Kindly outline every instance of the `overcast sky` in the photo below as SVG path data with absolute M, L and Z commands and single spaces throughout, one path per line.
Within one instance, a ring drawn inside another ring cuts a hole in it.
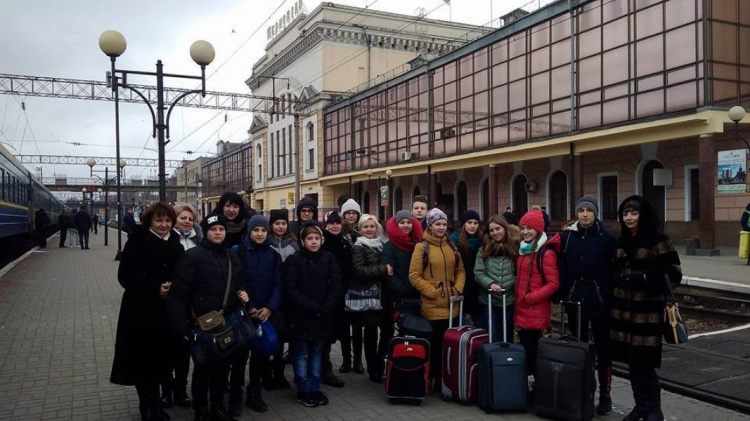
M 79 0 L 61 1 L 39 0 L 3 0 L 0 16 L 0 73 L 103 81 L 110 61 L 98 48 L 98 37 L 106 29 L 117 29 L 127 40 L 127 49 L 117 62 L 118 69 L 154 71 L 157 58 L 164 62 L 164 72 L 199 75 L 199 67 L 189 58 L 189 48 L 193 41 L 203 39 L 213 43 L 217 57 L 207 68 L 207 89 L 212 91 L 250 93 L 243 81 L 251 75 L 251 66 L 263 55 L 266 42 L 266 28 L 293 4 L 293 0 Z M 0 95 L 0 142 L 14 154 L 37 155 L 114 156 L 114 104 L 109 101 L 97 101 Z M 167 159 L 191 159 L 212 154 L 219 139 L 235 142 L 245 141 L 252 114 L 204 109 L 178 108 L 173 112 L 170 124 L 172 141 L 167 146 Z M 529 0 L 452 0 L 450 7 L 441 0 L 337 0 L 336 3 L 417 16 L 422 7 L 430 18 L 484 25 L 494 18 L 529 2 Z M 127 157 L 157 158 L 156 141 L 151 136 L 151 118 L 146 104 L 121 104 L 121 156 Z M 63 173 L 71 177 L 88 175 L 88 167 L 82 166 L 43 165 L 44 177 Z M 126 168 L 126 176 L 157 178 L 155 168 Z M 164 84 L 169 87 L 196 87 L 195 81 L 168 79 Z M 155 79 L 131 77 L 129 83 L 155 85 Z M 320 0 L 305 0 L 305 6 L 310 11 L 320 4 Z M 39 165 L 30 165 L 32 172 Z

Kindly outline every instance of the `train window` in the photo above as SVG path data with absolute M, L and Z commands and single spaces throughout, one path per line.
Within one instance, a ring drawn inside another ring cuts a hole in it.
M 0 169 L 0 200 L 5 200 L 5 173 L 4 169 Z

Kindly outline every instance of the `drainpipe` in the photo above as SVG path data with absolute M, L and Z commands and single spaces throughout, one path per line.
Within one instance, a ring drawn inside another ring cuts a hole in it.
M 364 35 L 367 47 L 367 66 L 366 83 L 368 83 L 368 89 L 369 87 L 369 82 L 371 79 L 371 50 L 372 40 L 371 36 L 367 33 L 366 28 L 359 25 L 354 25 L 352 26 L 359 27 L 362 31 Z

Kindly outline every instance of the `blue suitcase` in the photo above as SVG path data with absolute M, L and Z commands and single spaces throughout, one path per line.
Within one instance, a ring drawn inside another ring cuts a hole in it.
M 507 339 L 506 320 L 505 291 L 502 292 L 503 308 L 503 342 L 492 343 L 492 293 L 490 289 L 488 301 L 490 342 L 479 347 L 479 365 L 478 406 L 487 413 L 494 411 L 526 410 L 528 405 L 528 383 L 526 371 L 526 354 L 522 345 L 509 343 Z

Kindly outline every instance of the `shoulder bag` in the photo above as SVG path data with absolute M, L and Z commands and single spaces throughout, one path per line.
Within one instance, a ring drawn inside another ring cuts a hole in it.
M 667 344 L 682 344 L 688 342 L 688 335 L 687 328 L 680 314 L 678 306 L 674 297 L 672 286 L 668 275 L 665 275 L 665 279 L 667 291 L 667 298 L 664 311 L 664 339 Z

